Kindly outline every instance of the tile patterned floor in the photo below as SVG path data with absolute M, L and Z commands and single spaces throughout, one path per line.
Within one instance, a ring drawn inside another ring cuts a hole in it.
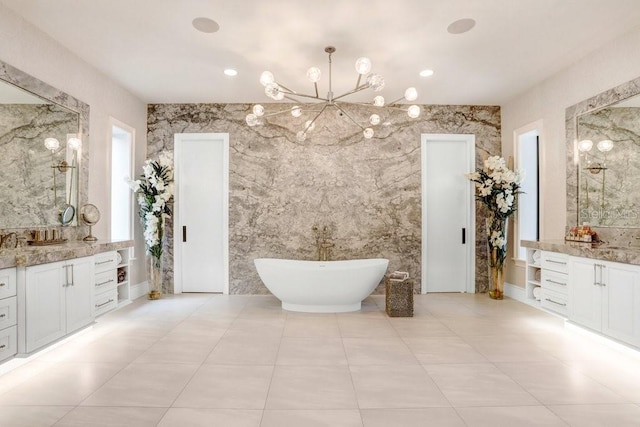
M 101 317 L 92 328 L 0 377 L 0 426 L 117 426 L 330 427 L 497 426 L 640 426 L 640 355 L 622 353 L 565 327 L 561 319 L 512 300 L 492 301 L 487 295 L 441 294 L 416 296 L 415 318 L 387 318 L 382 295 L 367 298 L 361 312 L 323 315 L 285 312 L 274 297 L 185 294 L 152 302 L 141 299 L 120 310 Z

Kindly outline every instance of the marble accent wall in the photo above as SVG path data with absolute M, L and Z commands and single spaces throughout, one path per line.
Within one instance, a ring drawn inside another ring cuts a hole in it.
M 260 257 L 275 257 L 299 259 L 316 259 L 312 226 L 328 226 L 334 244 L 332 259 L 383 257 L 390 259 L 389 270 L 406 270 L 416 281 L 416 290 L 420 289 L 421 265 L 421 133 L 476 134 L 476 163 L 480 166 L 483 155 L 500 154 L 500 108 L 492 106 L 423 106 L 423 115 L 417 120 L 408 119 L 401 111 L 382 119 L 392 121 L 393 126 L 384 126 L 372 140 L 365 140 L 359 128 L 333 112 L 327 112 L 317 120 L 315 129 L 303 143 L 296 140 L 296 132 L 301 129 L 300 121 L 287 114 L 271 117 L 267 126 L 248 127 L 244 120 L 251 106 L 243 104 L 157 104 L 148 106 L 148 156 L 155 159 L 162 150 L 173 151 L 174 133 L 228 132 L 230 141 L 229 247 L 230 257 L 230 294 L 268 294 L 255 271 L 252 259 Z M 486 291 L 488 281 L 482 211 L 478 208 L 476 254 L 476 287 L 479 292 Z M 172 293 L 172 237 L 169 231 L 165 261 L 165 290 Z M 357 120 L 365 123 L 370 111 L 363 107 L 354 107 L 347 112 Z M 280 107 L 265 105 L 268 111 Z
M 71 175 L 76 173 L 73 169 L 62 173 L 51 167 L 54 161 L 66 160 L 64 146 L 68 134 L 76 134 L 78 130 L 78 115 L 56 105 L 48 104 L 0 104 L 0 173 L 0 228 L 24 228 L 58 223 L 59 207 L 67 203 Z M 55 152 L 53 160 L 50 151 L 46 150 L 43 144 L 46 137 L 53 137 L 61 141 L 62 147 Z M 77 191 L 77 183 L 75 178 L 71 191 Z M 54 199 L 54 185 L 58 200 Z

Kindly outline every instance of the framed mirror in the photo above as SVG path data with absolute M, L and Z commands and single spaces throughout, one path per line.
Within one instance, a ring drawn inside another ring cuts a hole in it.
M 594 227 L 640 228 L 640 192 L 635 184 L 640 182 L 640 78 L 637 78 L 572 106 L 566 109 L 567 156 L 567 227 L 588 223 Z
M 86 202 L 88 150 L 89 109 L 88 105 L 53 87 L 7 64 L 0 61 L 0 150 L 3 154 L 0 161 L 0 229 L 19 229 L 78 224 L 75 213 L 77 206 Z

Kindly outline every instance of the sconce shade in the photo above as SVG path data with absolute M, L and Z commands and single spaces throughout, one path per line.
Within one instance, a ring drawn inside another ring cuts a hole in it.
M 48 150 L 53 151 L 57 150 L 60 146 L 60 142 L 55 138 L 47 138 L 44 140 L 44 144 L 47 149 Z

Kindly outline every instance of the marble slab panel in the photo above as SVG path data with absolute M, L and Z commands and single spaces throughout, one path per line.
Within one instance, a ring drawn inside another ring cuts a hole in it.
M 393 125 L 381 127 L 373 139 L 365 140 L 360 129 L 344 117 L 330 112 L 318 118 L 315 129 L 303 143 L 295 138 L 302 125 L 288 114 L 271 117 L 265 126 L 247 127 L 245 117 L 252 106 L 244 104 L 156 104 L 148 106 L 148 154 L 154 159 L 163 151 L 173 151 L 174 133 L 228 132 L 230 142 L 229 217 L 230 294 L 268 294 L 255 271 L 252 259 L 263 257 L 298 259 L 314 259 L 317 255 L 312 226 L 328 227 L 333 244 L 332 259 L 383 257 L 390 259 L 389 270 L 408 271 L 420 290 L 422 233 L 421 226 L 421 133 L 476 134 L 476 164 L 480 166 L 484 155 L 500 154 L 500 108 L 493 106 L 439 106 L 423 105 L 423 115 L 414 121 L 399 111 L 382 118 Z M 486 249 L 484 230 L 480 227 L 477 236 L 476 290 L 481 293 L 487 289 Z M 173 292 L 172 258 L 173 238 L 168 234 L 164 262 L 166 291 Z M 358 121 L 365 122 L 370 112 L 365 107 L 349 106 L 348 114 Z M 478 209 L 477 224 L 484 224 L 483 211 Z M 275 105 L 265 105 L 267 111 L 280 108 Z M 377 292 L 384 291 L 382 283 Z
M 607 261 L 623 263 L 627 264 L 640 265 L 640 245 L 635 247 L 629 246 L 622 247 L 608 244 L 596 244 L 559 240 L 537 241 L 527 241 L 523 240 L 521 243 L 523 247 L 566 254 L 575 256 Z

